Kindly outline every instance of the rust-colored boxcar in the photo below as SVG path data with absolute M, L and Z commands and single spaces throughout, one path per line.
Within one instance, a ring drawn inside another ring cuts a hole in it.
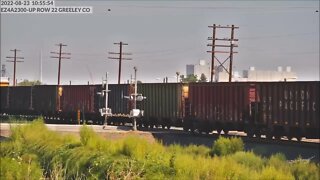
M 285 135 L 289 138 L 295 137 L 300 138 L 304 136 L 307 137 L 319 138 L 319 101 L 319 82 L 271 82 L 269 83 L 257 83 L 257 90 L 259 93 L 260 103 L 260 114 L 259 123 L 263 124 L 267 124 L 266 128 L 276 136 L 281 136 Z
M 189 84 L 189 96 L 186 107 L 190 108 L 189 112 L 185 118 L 185 129 L 198 129 L 204 132 L 208 132 L 215 130 L 228 132 L 230 130 L 244 130 L 250 136 L 259 136 L 264 134 L 268 137 L 274 136 L 278 138 L 285 135 L 289 138 L 295 137 L 299 139 L 304 136 L 307 137 L 319 138 L 319 82 L 234 82 L 232 83 L 193 83 Z
M 243 125 L 246 117 L 249 113 L 250 109 L 250 102 L 255 102 L 255 89 L 247 83 L 189 83 L 189 97 L 187 101 L 189 109 L 190 107 L 189 113 L 186 118 L 186 129 L 191 129 L 195 128 L 205 132 L 209 132 L 213 130 L 217 130 L 218 132 L 225 131 L 225 133 L 231 130 L 243 130 Z M 196 122 L 188 122 L 188 118 L 193 120 Z
M 96 117 L 100 117 L 98 116 L 99 110 L 98 96 L 97 94 L 98 90 L 96 85 L 64 85 L 66 86 L 62 86 L 58 87 L 57 106 L 58 111 L 60 111 L 65 118 L 74 120 L 78 119 L 79 114 L 80 115 L 80 119 L 83 119 L 97 121 Z

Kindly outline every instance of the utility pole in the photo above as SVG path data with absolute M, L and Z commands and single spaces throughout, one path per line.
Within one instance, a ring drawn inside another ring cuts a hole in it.
M 5 58 L 12 59 L 14 60 L 7 60 L 7 62 L 13 62 L 14 64 L 14 69 L 13 82 L 13 86 L 16 86 L 16 63 L 19 62 L 23 62 L 25 61 L 17 60 L 18 59 L 25 59 L 22 57 L 17 57 L 17 52 L 21 50 L 15 49 L 9 51 L 13 51 L 14 52 L 14 56 L 12 57 L 7 57 Z
M 208 26 L 209 28 L 213 28 L 213 32 L 212 37 L 209 37 L 208 40 L 212 40 L 212 43 L 207 45 L 208 46 L 212 46 L 211 51 L 206 51 L 209 53 L 211 53 L 211 61 L 212 59 L 211 66 L 211 82 L 213 82 L 214 70 L 214 62 L 216 59 L 219 64 L 218 69 L 221 67 L 229 74 L 229 82 L 233 81 L 232 80 L 232 72 L 233 58 L 233 54 L 238 53 L 238 52 L 233 51 L 233 47 L 238 47 L 238 45 L 234 43 L 239 40 L 237 39 L 235 39 L 234 36 L 234 31 L 235 29 L 239 29 L 239 27 L 233 26 L 235 25 L 229 26 L 230 25 L 224 26 L 213 24 L 213 26 Z M 231 29 L 231 35 L 230 39 L 228 38 L 216 38 L 216 29 L 219 29 L 217 28 L 224 29 Z M 223 62 L 218 59 L 215 54 L 217 53 L 220 53 L 229 54 L 229 56 Z M 223 48 L 230 48 L 229 51 L 218 51 L 215 49 L 216 47 Z M 216 44 L 216 41 L 222 42 L 220 41 L 228 42 L 231 44 Z M 230 61 L 229 64 L 229 68 L 225 68 L 227 67 L 224 65 L 228 60 Z
M 61 60 L 64 59 L 72 59 L 69 57 L 63 57 L 63 55 L 71 55 L 71 53 L 66 53 L 62 52 L 62 47 L 64 46 L 68 46 L 66 45 L 65 45 L 61 43 L 56 45 L 59 46 L 59 52 L 51 52 L 51 53 L 59 56 L 51 56 L 51 58 L 57 58 L 59 60 L 58 71 L 58 87 L 60 84 L 60 80 L 61 64 Z
M 215 40 L 216 28 L 216 24 L 213 24 L 213 26 L 208 26 L 209 28 L 213 28 L 212 37 L 212 46 L 211 53 L 212 51 L 211 56 L 211 69 L 210 76 L 211 74 L 210 82 L 213 82 L 213 77 L 215 72 L 214 71 L 214 65 L 215 49 Z M 208 39 L 209 41 L 209 38 Z
M 130 58 L 123 58 L 123 55 L 133 55 L 130 53 L 123 53 L 122 51 L 123 47 L 121 46 L 128 45 L 127 43 L 120 42 L 118 43 L 114 43 L 115 45 L 119 45 L 120 48 L 119 53 L 111 52 L 109 52 L 109 54 L 114 55 L 119 55 L 119 57 L 108 57 L 108 59 L 112 59 L 119 60 L 119 64 L 118 79 L 118 84 L 120 84 L 121 78 L 121 66 L 122 60 L 133 60 Z
M 233 55 L 233 51 L 234 45 L 235 45 L 233 40 L 234 38 L 234 29 L 235 29 L 234 25 L 232 25 L 231 30 L 231 34 L 230 49 L 230 56 L 229 54 L 230 58 L 230 62 L 229 67 L 230 71 L 229 78 L 229 82 L 231 82 L 232 74 L 232 69 Z

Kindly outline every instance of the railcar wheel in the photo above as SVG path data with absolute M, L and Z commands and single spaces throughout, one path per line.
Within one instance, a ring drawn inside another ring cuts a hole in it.
M 227 135 L 229 132 L 229 130 L 225 130 L 227 129 L 223 130 L 225 135 Z
M 195 130 L 192 126 L 190 129 L 191 133 L 195 133 Z
M 281 135 L 275 135 L 275 139 L 277 140 L 281 140 Z
M 185 126 L 183 126 L 183 130 L 187 132 L 188 132 L 189 128 L 188 128 Z
M 261 133 L 260 132 L 256 132 L 255 135 L 256 138 L 261 138 Z
M 266 137 L 268 140 L 272 140 L 273 137 L 271 133 L 269 132 L 266 133 Z
M 301 135 L 297 135 L 296 138 L 299 142 L 302 140 L 302 136 Z
M 247 134 L 248 137 L 252 138 L 254 135 L 255 134 L 251 131 L 248 131 Z

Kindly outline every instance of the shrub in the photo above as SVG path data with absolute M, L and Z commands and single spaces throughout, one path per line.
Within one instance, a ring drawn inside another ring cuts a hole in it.
M 37 180 L 42 178 L 42 170 L 37 162 L 32 159 L 32 157 L 14 158 L 4 157 L 0 157 L 0 170 L 1 168 L 0 175 L 0 179 L 33 179 Z
M 299 158 L 290 164 L 290 168 L 292 173 L 293 174 L 295 179 L 301 179 L 316 180 L 320 179 L 319 172 L 320 172 L 319 169 L 320 169 L 319 165 L 313 164 L 315 163 L 310 163 L 307 161 L 303 160 Z
M 194 156 L 202 156 L 206 157 L 209 156 L 210 152 L 210 148 L 207 147 L 203 145 L 193 145 L 183 146 L 175 144 L 174 145 L 170 145 L 167 149 L 170 153 L 180 154 L 186 154 Z
M 236 152 L 236 153 L 229 156 L 229 160 L 231 161 L 231 160 L 235 161 L 235 162 L 243 165 L 253 170 L 255 170 L 260 171 L 264 166 L 264 160 L 260 157 L 256 155 L 252 152 Z
M 280 170 L 282 169 L 276 169 L 276 168 L 272 166 L 268 166 L 263 169 L 262 168 L 261 174 L 259 179 L 264 179 L 268 180 L 271 179 L 288 180 L 292 180 L 295 178 L 290 174 L 292 173 L 287 173 L 283 171 Z
M 283 154 L 279 153 L 275 153 L 277 154 L 272 155 L 269 159 L 267 163 L 270 166 L 274 167 L 279 170 L 285 171 L 286 172 L 291 173 L 290 171 L 290 167 L 288 165 L 288 161 L 287 163 L 286 158 Z
M 260 171 L 255 170 L 250 168 L 249 167 L 242 164 L 238 163 L 233 159 L 228 156 L 215 156 L 214 158 L 213 156 L 214 170 L 214 177 L 217 179 L 244 179 L 242 180 L 249 179 L 258 179 Z
M 222 156 L 232 154 L 238 151 L 242 151 L 244 150 L 244 146 L 243 141 L 239 138 L 234 137 L 232 138 L 225 138 L 221 136 L 215 141 L 211 150 L 211 155 L 215 155 Z

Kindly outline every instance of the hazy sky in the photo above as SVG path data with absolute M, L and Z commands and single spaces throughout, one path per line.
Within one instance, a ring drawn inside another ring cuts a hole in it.
M 9 50 L 15 48 L 23 50 L 17 54 L 25 58 L 25 62 L 17 64 L 17 78 L 19 82 L 21 79 L 40 80 L 40 52 L 42 52 L 43 82 L 49 84 L 57 84 L 58 60 L 50 58 L 50 51 L 59 51 L 55 44 L 62 43 L 67 44 L 63 51 L 72 53 L 71 60 L 63 60 L 62 65 L 61 80 L 62 84 L 68 84 L 71 79 L 73 84 L 96 83 L 101 83 L 101 79 L 108 70 L 110 74 L 110 81 L 116 84 L 118 75 L 118 61 L 107 59 L 109 51 L 117 52 L 120 48 L 112 43 L 121 41 L 126 42 L 129 46 L 124 46 L 124 51 L 133 53 L 131 61 L 123 61 L 122 75 L 121 82 L 127 81 L 133 73 L 133 67 L 138 66 L 138 78 L 145 82 L 159 82 L 156 78 L 171 77 L 170 81 L 174 81 L 175 71 L 185 74 L 186 64 L 197 64 L 201 58 L 209 62 L 211 55 L 205 52 L 209 50 L 207 37 L 211 36 L 212 29 L 207 26 L 214 24 L 229 25 L 233 24 L 240 27 L 235 33 L 235 37 L 239 39 L 239 47 L 235 49 L 240 53 L 234 55 L 234 70 L 239 72 L 252 66 L 259 70 L 276 70 L 278 66 L 291 66 L 293 71 L 297 72 L 298 80 L 319 80 L 319 11 L 319 1 L 179 1 L 61 1 L 56 1 L 56 6 L 93 6 L 93 14 L 1 14 L 1 63 L 7 64 L 7 72 L 10 78 L 13 74 L 13 63 L 6 63 L 6 56 L 13 56 Z M 219 30 L 219 38 L 228 37 L 230 33 L 226 34 Z M 220 55 L 221 60 L 226 57 Z

